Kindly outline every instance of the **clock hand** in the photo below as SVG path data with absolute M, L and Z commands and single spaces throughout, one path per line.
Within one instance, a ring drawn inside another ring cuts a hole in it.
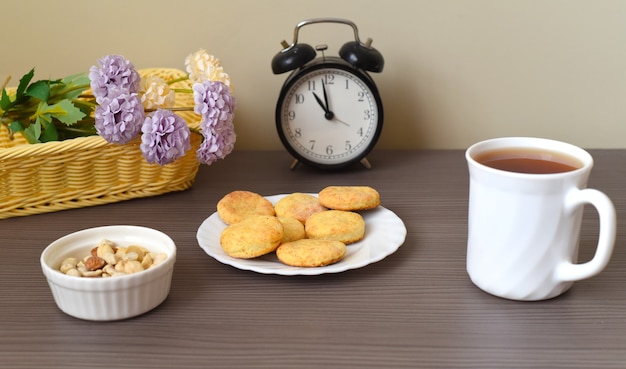
M 327 113 L 330 112 L 330 107 L 329 107 L 327 94 L 324 81 L 322 79 L 322 85 L 324 100 L 326 108 Z
M 316 100 L 320 106 L 324 109 L 325 113 L 325 118 L 328 120 L 335 120 L 347 126 L 349 126 L 349 124 L 337 118 L 334 113 L 330 110 L 328 102 L 328 97 L 325 86 L 325 84 L 322 80 L 322 83 L 324 102 L 322 102 L 321 98 L 316 94 L 313 91 L 313 94 Z
M 339 119 L 338 119 L 335 115 L 334 120 L 338 121 L 338 122 L 343 124 L 347 126 L 351 126 L 349 124 Z
M 325 115 L 324 115 L 327 120 L 329 120 L 333 119 L 334 115 L 334 113 L 330 111 L 324 103 L 319 97 L 318 95 L 313 92 L 313 94 L 315 98 L 318 103 L 323 109 L 325 111 Z
M 325 118 L 328 120 L 335 120 L 347 126 L 349 126 L 349 124 L 337 118 L 333 112 L 329 110 L 319 96 L 313 92 L 313 94 L 316 100 L 325 112 Z
M 313 94 L 315 98 L 318 103 L 322 108 L 325 112 L 327 112 L 327 108 L 326 107 L 322 101 L 317 94 L 316 95 L 314 91 Z
M 335 114 L 330 110 L 330 106 L 329 106 L 327 94 L 324 81 L 322 81 L 323 95 L 326 108 L 326 112 L 325 116 L 327 120 L 330 120 L 334 118 L 340 122 L 345 124 L 348 125 L 348 124 L 336 118 Z

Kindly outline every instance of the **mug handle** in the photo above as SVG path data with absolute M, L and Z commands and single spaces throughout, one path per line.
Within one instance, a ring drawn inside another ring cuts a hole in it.
M 557 280 L 566 281 L 576 281 L 592 277 L 600 272 L 605 268 L 609 261 L 613 251 L 616 235 L 616 212 L 612 201 L 603 193 L 594 189 L 575 189 L 566 196 L 566 209 L 573 210 L 579 206 L 589 204 L 595 207 L 598 213 L 599 219 L 599 237 L 595 255 L 590 261 L 580 264 L 574 264 L 568 261 L 563 261 L 556 269 L 555 276 Z

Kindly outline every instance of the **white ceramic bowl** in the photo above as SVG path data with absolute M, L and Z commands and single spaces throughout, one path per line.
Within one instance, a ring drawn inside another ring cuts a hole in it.
M 45 248 L 41 255 L 40 260 L 43 272 L 46 277 L 56 304 L 64 312 L 74 317 L 87 320 L 102 321 L 125 319 L 139 315 L 151 310 L 161 304 L 169 294 L 176 255 L 176 245 L 170 237 L 160 231 L 138 226 L 118 225 L 92 228 L 69 234 L 53 242 Z M 147 270 L 119 277 L 101 278 L 87 278 L 66 275 L 59 271 L 62 261 L 69 256 L 81 259 L 89 254 L 91 249 L 103 239 L 108 239 L 120 246 L 139 245 L 153 252 L 162 252 L 167 254 L 167 260 Z

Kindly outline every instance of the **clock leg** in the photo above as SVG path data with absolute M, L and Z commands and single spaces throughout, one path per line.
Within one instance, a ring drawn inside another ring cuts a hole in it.
M 299 163 L 298 159 L 294 159 L 291 164 L 289 168 L 290 170 L 294 170 L 298 165 Z
M 368 158 L 364 158 L 360 160 L 360 163 L 365 167 L 368 169 L 371 169 L 372 167 L 368 160 L 366 159 Z

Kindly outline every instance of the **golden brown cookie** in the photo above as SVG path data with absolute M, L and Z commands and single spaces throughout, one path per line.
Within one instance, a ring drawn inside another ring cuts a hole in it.
M 254 215 L 268 215 L 272 216 L 275 214 L 272 203 L 259 194 L 248 191 L 239 190 L 228 193 L 217 203 L 217 212 L 221 219 L 227 224 L 233 224 L 239 222 L 248 217 Z
M 255 215 L 247 218 L 241 221 L 230 225 L 223 230 L 220 237 L 220 243 L 223 250 L 231 257 L 247 259 L 261 256 L 271 252 L 275 251 L 282 241 L 284 232 L 282 223 L 275 216 L 259 215 Z
M 375 208 L 380 205 L 380 195 L 374 188 L 367 186 L 328 186 L 318 193 L 320 204 L 330 209 L 352 211 L 365 210 Z
M 319 267 L 335 263 L 339 261 L 345 256 L 346 250 L 345 244 L 339 241 L 325 240 L 302 239 L 295 241 L 281 244 L 276 250 L 276 254 L 279 260 L 285 264 L 297 267 Z
M 328 210 L 320 204 L 318 198 L 310 194 L 300 193 L 296 192 L 288 195 L 278 200 L 274 207 L 275 212 L 277 217 L 292 217 L 304 223 L 309 216 L 315 213 Z
M 282 243 L 289 242 L 301 239 L 306 237 L 304 226 L 301 222 L 294 218 L 290 217 L 277 217 L 283 225 L 284 233 Z
M 365 223 L 361 215 L 355 212 L 338 210 L 329 210 L 324 212 L 320 212 L 312 215 L 305 223 L 305 231 L 308 238 L 315 239 L 322 239 L 340 241 L 346 244 L 354 243 L 360 240 L 364 237 L 365 229 Z

